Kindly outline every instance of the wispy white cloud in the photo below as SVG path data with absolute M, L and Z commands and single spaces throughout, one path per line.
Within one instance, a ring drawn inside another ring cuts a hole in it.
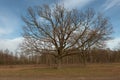
M 20 26 L 20 24 L 18 16 L 17 16 L 13 13 L 10 11 L 2 10 L 0 13 L 0 46 L 1 44 L 0 49 L 6 50 L 4 49 L 8 49 L 13 52 L 14 52 L 14 51 L 17 47 L 19 44 L 20 42 L 21 44 L 22 38 L 20 37 L 16 38 L 15 35 L 19 34 L 18 33 L 16 33 L 20 31 L 18 30 Z M 13 39 L 9 39 L 10 37 L 15 38 Z
M 13 52 L 17 49 L 20 43 L 22 43 L 23 39 L 22 37 L 16 37 L 18 38 L 10 39 L 0 39 L 0 46 L 1 44 L 0 49 L 4 50 L 7 49 L 8 49 Z
M 0 28 L 0 35 L 4 35 L 8 34 L 12 32 L 13 31 L 8 28 Z
M 120 43 L 120 38 L 115 38 L 115 39 L 107 41 L 106 44 L 107 42 L 107 47 L 113 50 L 117 48 L 119 43 Z
M 20 17 L 21 16 L 19 16 L 13 12 L 5 9 L 6 10 L 0 9 L 1 13 L 0 11 L 0 39 L 7 38 L 13 38 L 18 35 L 20 35 L 17 33 L 19 33 L 22 26 L 21 27 Z
M 12 13 L 4 11 L 3 10 L 0 14 L 0 37 L 14 32 L 14 30 L 15 32 L 18 27 L 19 25 L 19 20 L 16 15 L 15 15 Z
M 105 11 L 110 9 L 114 7 L 120 6 L 120 0 L 106 0 L 106 1 L 103 5 L 102 7 Z
M 60 3 L 63 4 L 64 4 L 65 7 L 71 9 L 72 8 L 83 7 L 93 1 L 95 0 L 64 0 Z

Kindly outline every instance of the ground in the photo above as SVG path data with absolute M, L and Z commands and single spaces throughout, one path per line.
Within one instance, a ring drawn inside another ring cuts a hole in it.
M 108 63 L 104 64 L 87 64 L 87 66 L 69 66 L 65 67 L 65 66 L 60 69 L 55 69 L 43 66 L 44 65 L 14 65 L 4 66 L 0 66 L 0 80 L 120 80 L 120 63 Z

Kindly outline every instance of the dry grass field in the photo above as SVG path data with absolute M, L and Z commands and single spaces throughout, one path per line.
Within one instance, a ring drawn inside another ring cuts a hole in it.
M 111 63 L 107 64 L 87 64 L 87 66 L 86 67 L 80 66 L 75 66 L 63 67 L 60 69 L 56 69 L 45 67 L 41 65 L 36 65 L 38 66 L 32 65 L 20 65 L 12 66 L 14 65 L 6 66 L 0 66 L 0 80 L 120 80 L 120 63 Z

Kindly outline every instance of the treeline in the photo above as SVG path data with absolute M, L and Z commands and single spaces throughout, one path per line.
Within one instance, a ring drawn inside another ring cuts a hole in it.
M 11 52 L 7 49 L 5 50 L 0 50 L 0 64 L 16 64 L 18 60 L 18 59 L 15 55 L 14 57 L 12 52 Z
M 74 55 L 67 56 L 61 59 L 61 64 L 75 64 L 90 63 L 107 63 L 120 62 L 120 52 L 119 50 L 115 51 L 114 51 L 107 49 L 99 49 L 95 48 L 89 51 L 85 54 L 85 53 L 83 54 L 78 51 L 75 52 L 78 54 Z M 5 65 L 20 64 L 41 64 L 52 65 L 56 64 L 55 56 L 54 58 L 52 55 L 45 53 L 40 55 L 34 54 L 26 55 L 26 53 L 13 53 L 8 50 L 0 50 L 0 65 Z
M 11 52 L 7 49 L 5 50 L 0 50 L 0 65 L 10 65 L 21 64 L 25 63 L 22 61 L 27 60 L 28 60 L 24 55 L 24 59 L 22 55 L 21 57 L 20 54 Z

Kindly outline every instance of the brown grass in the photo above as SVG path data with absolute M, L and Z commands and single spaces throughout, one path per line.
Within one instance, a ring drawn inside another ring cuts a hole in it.
M 36 65 L 38 66 L 32 65 L 24 65 L 8 66 L 0 66 L 0 80 L 120 80 L 120 63 L 113 63 L 109 64 L 87 64 L 87 66 L 86 67 L 76 66 L 63 67 L 60 69 L 56 70 L 56 69 L 44 67 L 44 65 Z

